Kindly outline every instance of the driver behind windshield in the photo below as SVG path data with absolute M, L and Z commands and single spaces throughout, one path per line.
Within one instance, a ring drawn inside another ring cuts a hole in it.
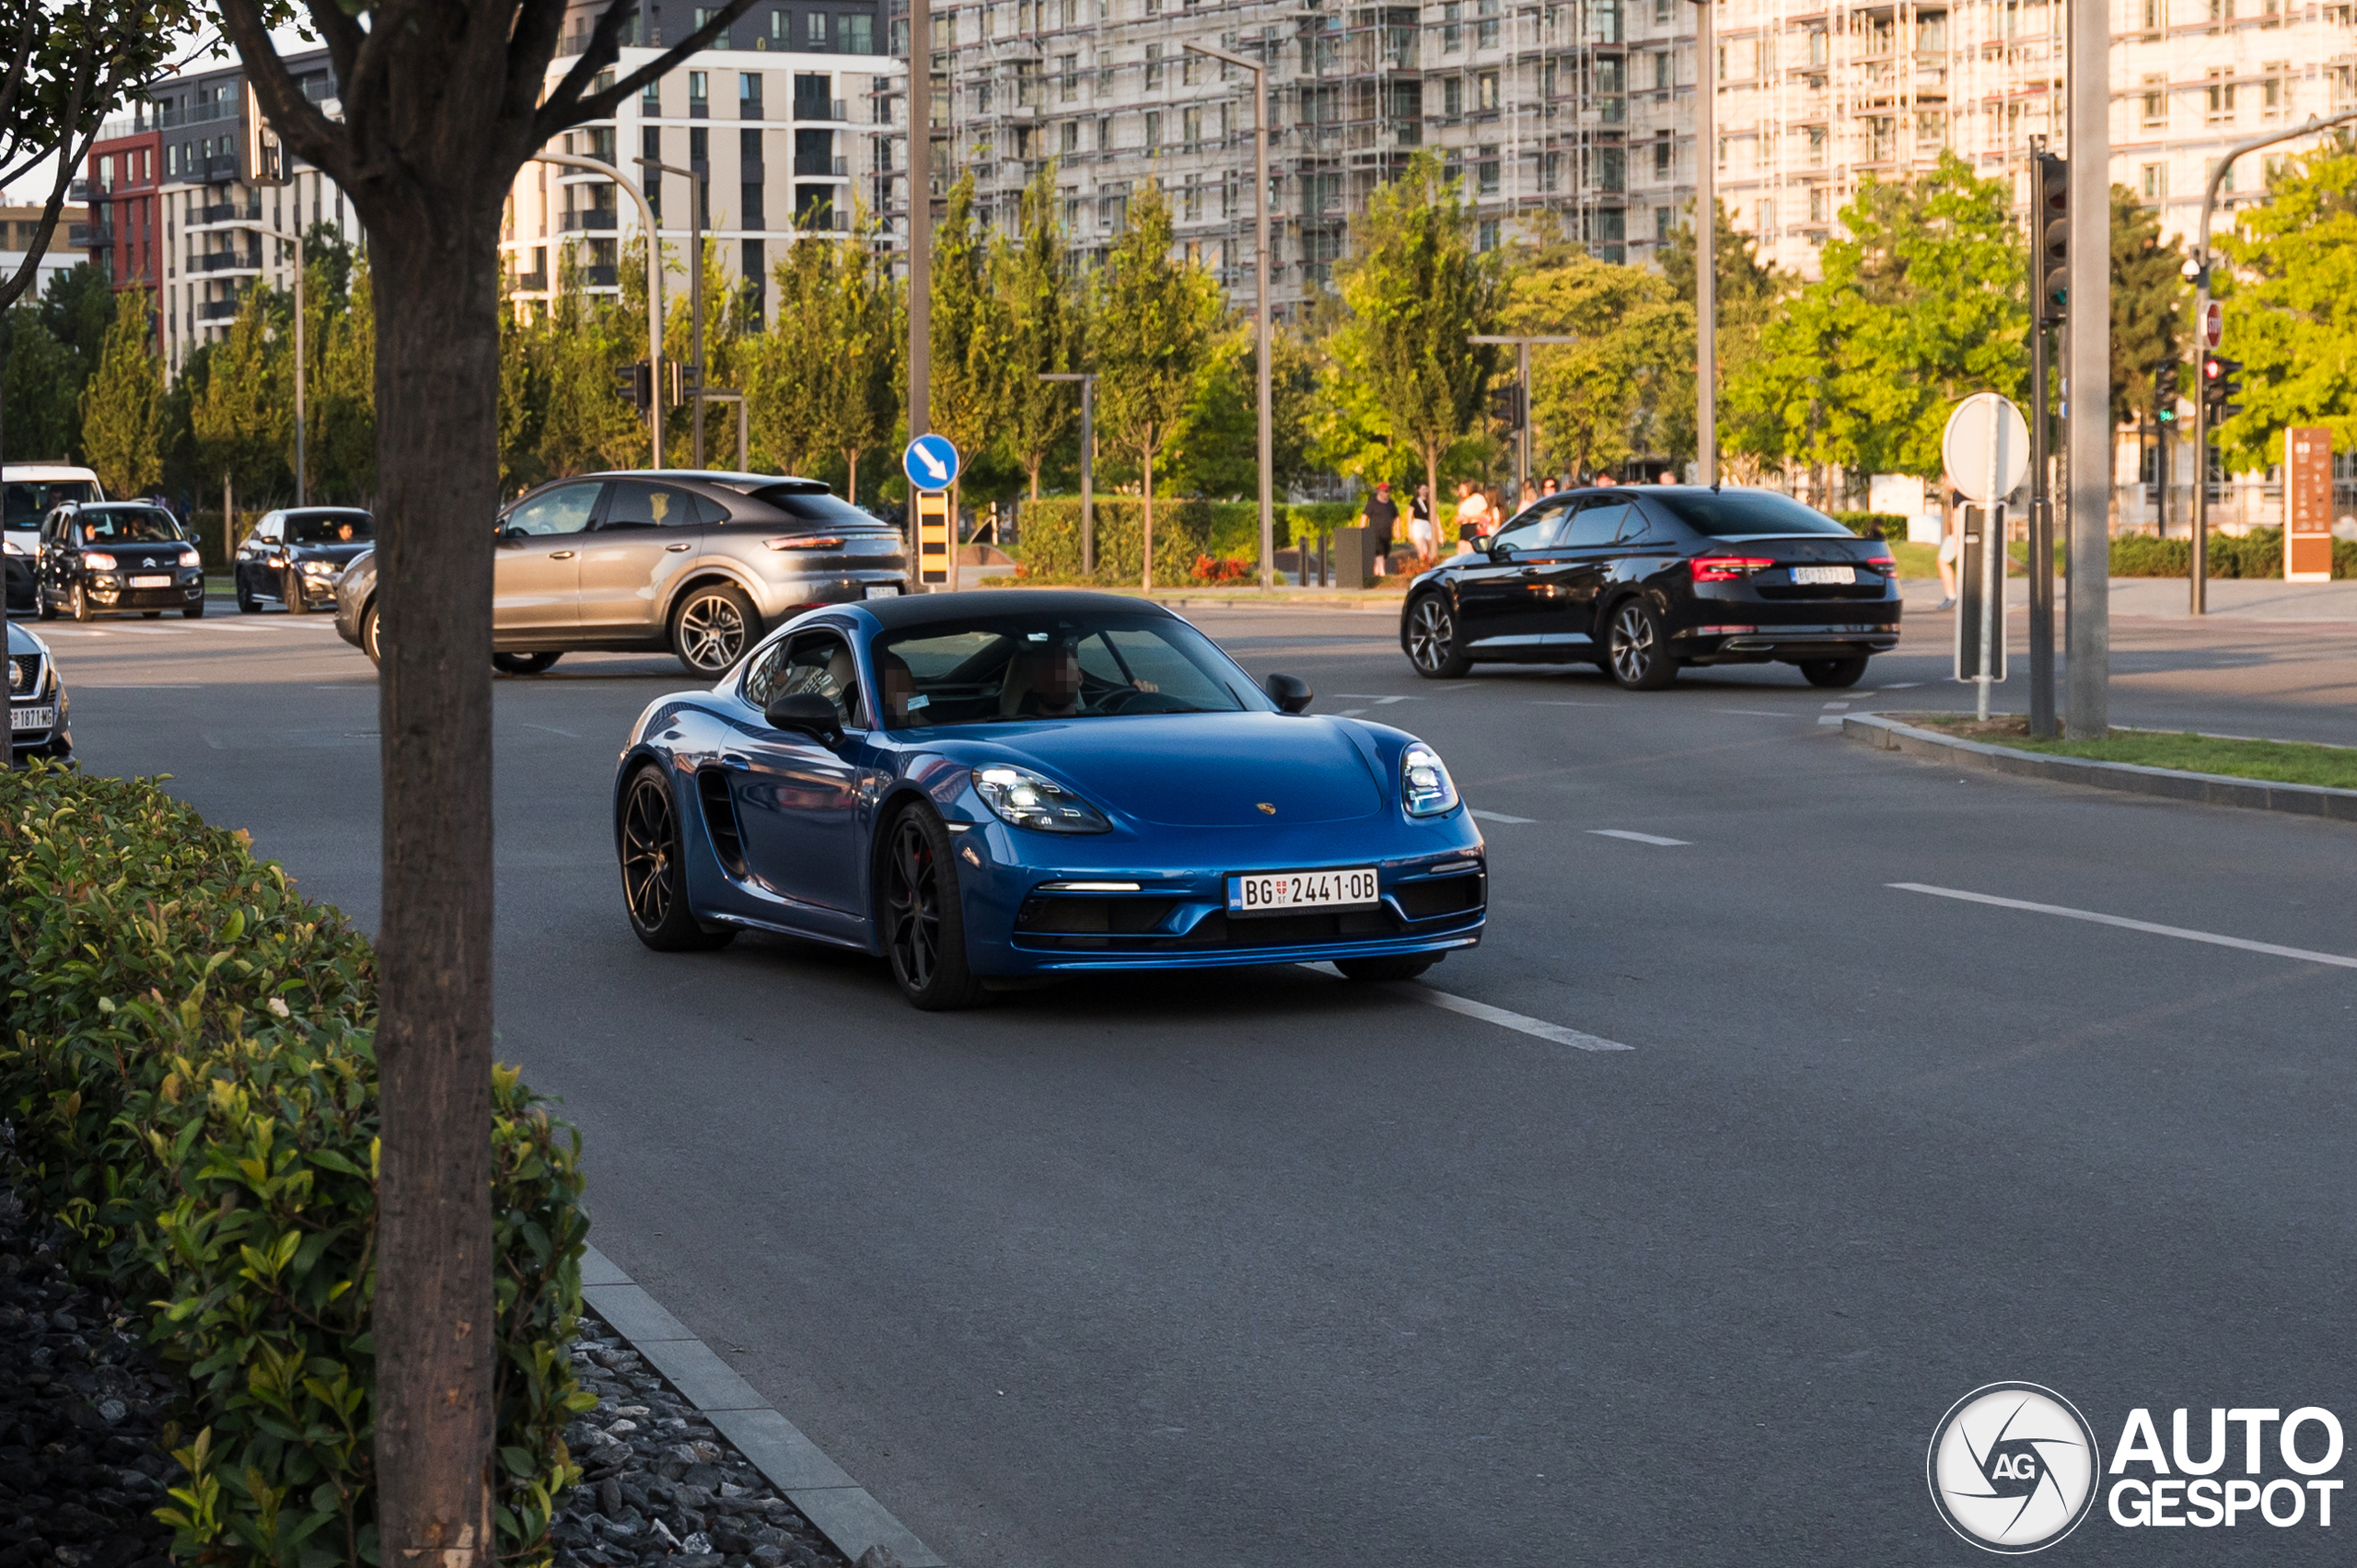
M 84 512 L 78 520 L 82 544 L 179 542 L 180 537 L 175 523 L 168 514 L 152 510 Z
M 1010 659 L 1000 700 L 1000 714 L 1006 718 L 1077 716 L 1080 705 L 1081 670 L 1076 645 L 1066 638 L 1021 643 Z

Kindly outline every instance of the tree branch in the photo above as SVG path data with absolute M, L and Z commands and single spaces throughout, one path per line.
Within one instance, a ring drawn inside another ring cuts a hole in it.
M 0 285 L 0 315 L 12 307 L 38 275 L 38 271 L 53 234 L 71 180 L 98 137 L 99 128 L 96 125 L 75 144 L 71 137 L 59 150 L 58 170 L 42 216 L 16 274 Z M 76 87 L 67 123 L 78 119 L 87 87 L 86 83 Z
M 224 27 L 247 65 L 247 78 L 263 112 L 286 145 L 342 183 L 349 168 L 347 139 L 337 134 L 330 122 L 307 99 L 273 47 L 254 0 L 219 0 Z
M 610 115 L 618 103 L 649 81 L 657 80 L 708 46 L 752 6 L 754 0 L 730 0 L 716 16 L 676 47 L 604 91 L 582 98 L 570 105 L 561 105 L 553 96 L 535 118 L 536 145 L 540 145 L 572 125 Z M 589 70 L 589 75 L 619 57 L 618 46 Z M 590 64 L 591 56 L 586 55 L 567 76 L 568 84 Z
M 9 117 L 29 65 L 37 11 L 29 6 L 19 29 L 14 58 L 9 67 L 5 87 L 0 87 L 0 124 L 11 123 Z

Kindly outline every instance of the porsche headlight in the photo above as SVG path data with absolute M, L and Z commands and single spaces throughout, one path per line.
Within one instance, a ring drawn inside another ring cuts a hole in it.
M 972 779 L 976 792 L 994 814 L 1010 825 L 1044 831 L 1069 833 L 1094 833 L 1109 831 L 1111 824 L 1093 807 L 1052 781 L 1028 770 L 1003 763 L 973 769 Z
M 1401 762 L 1401 798 L 1404 808 L 1412 818 L 1443 815 L 1457 807 L 1459 797 L 1447 769 L 1436 752 L 1420 741 L 1406 747 Z

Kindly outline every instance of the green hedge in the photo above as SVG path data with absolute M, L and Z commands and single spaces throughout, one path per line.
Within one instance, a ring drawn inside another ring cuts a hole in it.
M 1902 515 L 1861 511 L 1834 511 L 1827 514 L 1860 537 L 1897 542 L 1907 540 L 1909 519 Z
M 1082 582 L 1081 502 L 1076 498 L 1055 497 L 1028 502 L 1023 507 L 1019 532 L 1027 580 Z M 1213 505 L 1197 498 L 1157 498 L 1155 508 L 1155 581 L 1157 586 L 1188 586 L 1198 558 L 1213 552 Z M 1140 496 L 1099 495 L 1094 501 L 1095 574 L 1086 580 L 1104 586 L 1131 586 L 1141 581 L 1144 506 Z
M 0 856 L 11 908 L 0 978 L 11 1017 L 0 1051 L 0 1108 L 16 1124 L 19 1191 L 69 1230 L 68 1265 L 123 1303 L 186 1381 L 183 1477 L 164 1511 L 182 1560 L 303 1568 L 376 1562 L 369 1320 L 373 1295 L 377 1120 L 373 950 L 336 910 L 300 898 L 278 865 L 252 859 L 245 834 L 216 830 L 151 781 L 94 779 L 41 765 L 0 776 Z M 498 1550 L 504 1562 L 545 1562 L 555 1500 L 579 1478 L 561 1433 L 595 1399 L 574 1383 L 567 1353 L 580 1309 L 579 1256 L 586 1232 L 577 1137 L 505 1067 L 493 1082 Z
M 2207 575 L 2215 578 L 2282 579 L 2282 529 L 2264 527 L 2238 536 L 2212 532 L 2206 551 Z M 2124 577 L 2188 577 L 2190 572 L 2190 540 L 2183 538 L 2162 539 L 2146 535 L 2115 537 L 2110 543 L 2110 575 Z M 2334 540 L 2331 572 L 2335 578 L 2357 577 L 2357 541 Z

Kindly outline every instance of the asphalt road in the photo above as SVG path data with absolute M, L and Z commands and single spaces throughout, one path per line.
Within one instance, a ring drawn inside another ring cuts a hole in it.
M 497 689 L 501 1045 L 584 1129 L 598 1242 L 940 1552 L 962 1567 L 1978 1561 L 1927 1502 L 1923 1448 L 1951 1402 L 1999 1378 L 2049 1384 L 2087 1411 L 2108 1454 L 2129 1408 L 2222 1407 L 2326 1405 L 2356 1421 L 2346 1244 L 2357 1210 L 2357 970 L 1909 890 L 1903 881 L 2357 956 L 2357 833 L 2343 826 L 1953 772 L 1841 741 L 1832 712 L 1968 706 L 1945 675 L 1946 621 L 1923 615 L 1857 692 L 1820 692 L 1776 667 L 1688 675 L 1667 693 L 1622 694 L 1592 671 L 1503 673 L 1434 688 L 1410 673 L 1383 616 L 1223 610 L 1195 616 L 1253 669 L 1307 676 L 1324 711 L 1364 711 L 1429 738 L 1449 760 L 1493 847 L 1491 936 L 1431 973 L 1434 987 L 1631 1046 L 1584 1052 L 1302 969 L 1071 984 L 947 1017 L 906 1009 L 879 965 L 753 936 L 715 956 L 648 954 L 624 924 L 605 813 L 616 749 L 644 703 L 686 683 L 668 661 L 580 656 Z M 275 617 L 54 627 L 86 767 L 153 773 L 365 922 L 376 912 L 375 698 L 370 668 L 319 620 Z M 2115 721 L 2350 741 L 2357 634 L 2328 629 L 2119 622 Z M 2057 1562 L 2322 1561 L 2333 1530 L 2123 1531 L 2096 1514 Z

